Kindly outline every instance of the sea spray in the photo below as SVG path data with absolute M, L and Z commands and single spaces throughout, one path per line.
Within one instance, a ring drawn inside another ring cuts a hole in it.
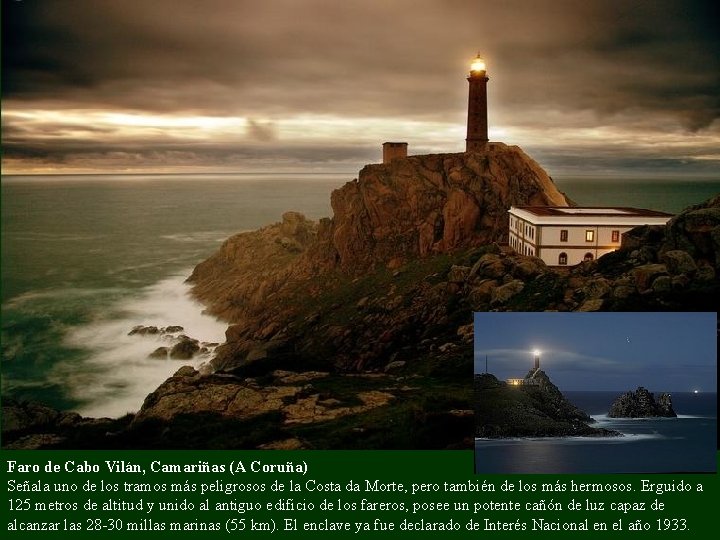
M 207 355 L 185 360 L 148 358 L 149 354 L 158 347 L 173 344 L 161 335 L 127 335 L 137 325 L 167 326 L 176 325 L 183 326 L 185 334 L 201 342 L 223 342 L 226 324 L 203 313 L 203 306 L 191 298 L 189 285 L 184 282 L 191 270 L 186 270 L 139 291 L 138 295 L 120 301 L 109 309 L 107 316 L 70 330 L 65 339 L 66 346 L 86 349 L 89 353 L 81 366 L 68 363 L 59 363 L 54 368 L 54 377 L 63 380 L 70 396 L 84 403 L 77 411 L 84 415 L 117 417 L 138 410 L 146 396 L 182 365 L 191 365 L 196 368 L 210 359 Z

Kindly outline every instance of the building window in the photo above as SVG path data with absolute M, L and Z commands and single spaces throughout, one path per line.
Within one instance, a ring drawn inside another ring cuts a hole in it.
M 585 234 L 586 238 L 586 242 L 593 242 L 594 240 L 594 230 L 586 230 Z
M 567 253 L 563 252 L 559 254 L 558 259 L 558 264 L 561 265 L 567 265 Z
M 618 230 L 613 230 L 612 233 L 612 242 L 615 243 L 619 242 L 620 238 L 620 231 Z
M 588 252 L 584 255 L 583 261 L 592 261 L 594 258 L 592 253 Z
M 560 233 L 560 241 L 563 242 L 567 242 L 568 240 L 568 230 L 561 230 Z

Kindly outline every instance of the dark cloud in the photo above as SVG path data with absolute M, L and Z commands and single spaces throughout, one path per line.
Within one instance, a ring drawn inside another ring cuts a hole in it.
M 274 123 L 257 121 L 252 119 L 248 119 L 246 132 L 248 137 L 253 140 L 264 142 L 269 142 L 277 140 L 277 129 Z
M 37 140 L 30 144 L 8 140 L 4 145 L 4 158 L 11 161 L 22 160 L 30 166 L 38 167 L 61 163 L 76 169 L 94 168 L 106 170 L 118 167 L 125 160 L 128 165 L 141 165 L 148 168 L 164 168 L 181 167 L 190 168 L 233 167 L 237 168 L 248 164 L 264 169 L 280 166 L 297 166 L 327 163 L 337 170 L 350 171 L 356 170 L 359 164 L 377 160 L 379 152 L 377 147 L 342 144 L 332 145 L 284 144 L 271 145 L 214 143 L 210 144 L 191 144 L 166 141 L 149 145 L 136 142 L 99 143 L 92 139 L 76 139 L 69 141 L 58 141 L 54 139 Z
M 583 3 L 567 0 L 528 1 L 426 0 L 415 1 L 239 0 L 120 2 L 112 0 L 56 0 L 52 2 L 4 2 L 2 19 L 3 107 L 10 112 L 32 109 L 99 109 L 156 113 L 246 117 L 246 138 L 257 143 L 276 143 L 283 118 L 306 114 L 464 123 L 467 60 L 478 48 L 487 56 L 490 76 L 491 121 L 497 124 L 543 130 L 553 126 L 553 121 L 584 126 L 613 126 L 619 130 L 647 126 L 662 132 L 707 132 L 720 138 L 720 36 L 713 22 L 719 20 L 716 2 L 597 0 Z

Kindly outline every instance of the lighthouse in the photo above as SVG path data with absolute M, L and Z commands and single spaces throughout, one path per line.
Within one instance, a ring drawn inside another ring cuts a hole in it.
M 487 103 L 487 84 L 488 80 L 485 62 L 479 54 L 478 54 L 471 64 L 470 73 L 467 79 L 469 84 L 468 116 L 467 125 L 466 152 L 477 151 L 483 150 L 488 140 Z

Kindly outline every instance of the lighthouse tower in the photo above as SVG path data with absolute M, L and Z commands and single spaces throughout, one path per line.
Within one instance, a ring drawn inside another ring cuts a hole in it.
M 533 351 L 534 361 L 534 370 L 539 370 L 540 366 L 540 351 L 536 350 Z
M 470 74 L 467 79 L 469 83 L 469 92 L 466 149 L 467 152 L 483 150 L 488 140 L 487 103 L 487 85 L 488 79 L 486 69 L 486 64 L 479 54 L 471 64 Z

